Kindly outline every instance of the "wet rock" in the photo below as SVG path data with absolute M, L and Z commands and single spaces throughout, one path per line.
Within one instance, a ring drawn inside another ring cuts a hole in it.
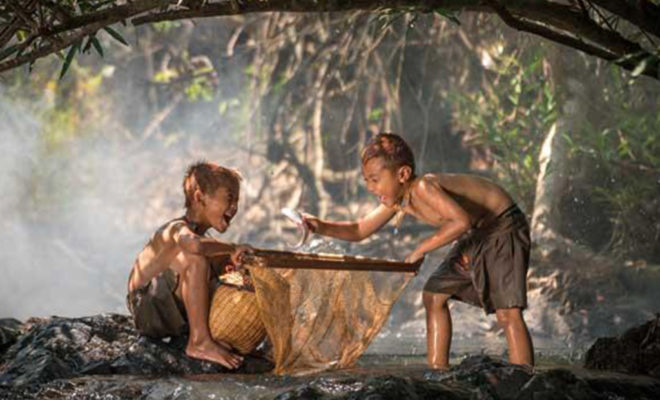
M 498 361 L 486 356 L 474 356 L 466 359 L 459 365 L 447 371 L 426 371 L 421 379 L 416 377 L 386 376 L 370 377 L 365 380 L 355 379 L 346 379 L 320 378 L 278 396 L 277 400 L 326 399 L 431 399 L 437 398 L 448 399 L 516 399 L 520 390 L 533 376 L 530 371 L 522 367 Z
M 186 338 L 180 337 L 169 340 L 155 340 L 138 335 L 128 317 L 124 315 L 112 314 L 71 319 L 55 317 L 41 321 L 33 321 L 31 327 L 6 352 L 4 356 L 5 363 L 0 371 L 0 386 L 15 387 L 40 384 L 59 379 L 69 379 L 84 375 L 107 375 L 112 374 L 127 375 L 184 375 L 229 372 L 224 368 L 216 364 L 188 358 L 184 353 Z M 264 372 L 272 369 L 272 363 L 248 357 L 239 372 Z
M 597 377 L 580 377 L 566 369 L 553 369 L 535 375 L 521 389 L 515 400 L 579 400 L 583 399 L 596 400 L 628 399 L 641 400 L 650 400 L 660 398 L 660 381 L 651 380 L 621 379 L 615 376 Z
M 640 326 L 632 328 L 615 338 L 599 338 L 591 347 L 586 354 L 585 361 L 585 368 L 616 371 L 632 374 L 639 374 L 648 375 L 660 379 L 660 314 L 656 318 Z
M 485 356 L 473 356 L 465 359 L 461 364 L 446 371 L 426 371 L 422 378 L 399 376 L 380 376 L 363 379 L 355 378 L 346 378 L 340 379 L 325 377 L 319 378 L 279 395 L 277 400 L 332 399 L 370 400 L 381 399 L 464 399 L 497 400 L 591 399 L 595 400 L 630 399 L 660 399 L 660 381 L 651 381 L 622 380 L 611 377 L 580 377 L 566 369 L 554 369 L 534 373 L 529 369 Z
M 530 369 L 517 365 L 493 359 L 487 356 L 479 355 L 468 357 L 457 366 L 446 372 L 435 371 L 425 374 L 426 379 L 448 384 L 452 382 L 471 387 L 479 399 L 495 398 L 514 399 L 520 390 L 533 376 Z
M 145 393 L 149 393 L 152 385 L 147 384 L 126 379 L 127 380 L 113 380 L 109 381 L 101 380 L 59 380 L 50 382 L 40 386 L 28 385 L 9 389 L 0 387 L 0 398 L 14 400 L 43 399 L 94 400 L 109 400 L 132 399 L 144 398 Z
M 631 376 L 608 372 L 593 373 L 583 370 L 554 369 L 533 373 L 523 368 L 486 357 L 470 357 L 447 372 L 431 371 L 419 367 L 383 368 L 377 363 L 363 369 L 326 372 L 321 374 L 301 377 L 279 376 L 268 374 L 229 374 L 186 376 L 134 376 L 126 375 L 88 376 L 50 381 L 42 385 L 26 385 L 9 388 L 0 387 L 0 399 L 131 399 L 140 398 L 153 400 L 222 399 L 349 399 L 353 400 L 400 399 L 530 400 L 557 399 L 631 400 L 660 399 L 660 380 L 647 377 Z
M 18 337 L 21 333 L 21 322 L 15 319 L 9 318 L 0 319 L 0 360 L 2 360 L 2 356 L 7 349 L 14 343 L 15 343 Z
M 557 369 L 535 375 L 521 388 L 517 396 L 512 398 L 519 400 L 567 399 L 604 399 L 609 398 L 601 396 L 591 388 L 587 382 L 577 377 L 570 371 L 563 369 Z
M 660 381 L 648 381 L 640 382 L 633 380 L 622 380 L 611 377 L 604 378 L 580 377 L 568 370 L 559 368 L 546 371 L 533 373 L 527 368 L 493 359 L 487 356 L 473 356 L 467 358 L 458 366 L 446 372 L 435 372 L 425 374 L 426 379 L 444 383 L 449 386 L 458 386 L 471 391 L 473 399 L 537 400 L 550 399 L 594 399 L 601 400 L 609 399 L 655 399 L 660 397 Z
M 356 371 L 337 371 L 303 377 L 285 377 L 258 374 L 269 370 L 273 366 L 263 361 L 248 359 L 241 371 L 248 374 L 227 374 L 220 366 L 191 359 L 184 355 L 185 338 L 172 339 L 168 342 L 138 336 L 128 318 L 122 315 L 109 314 L 83 318 L 52 318 L 44 320 L 31 320 L 20 326 L 24 332 L 5 354 L 4 365 L 0 366 L 0 399 L 125 399 L 146 398 L 155 400 L 166 399 L 228 398 L 301 399 L 473 399 L 535 400 L 544 399 L 660 399 L 660 380 L 652 377 L 636 377 L 606 372 L 596 373 L 563 369 L 532 372 L 528 369 L 485 356 L 471 356 L 445 372 L 416 368 L 379 369 L 378 363 Z

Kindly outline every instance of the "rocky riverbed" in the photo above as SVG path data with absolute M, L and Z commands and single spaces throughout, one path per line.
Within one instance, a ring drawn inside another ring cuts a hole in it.
M 106 314 L 83 318 L 64 318 L 34 319 L 21 323 L 15 320 L 0 320 L 0 398 L 5 399 L 249 399 L 423 399 L 430 398 L 470 399 L 660 399 L 660 318 L 655 319 L 628 331 L 619 338 L 605 339 L 595 344 L 588 352 L 586 362 L 587 369 L 574 365 L 558 365 L 558 360 L 542 360 L 534 372 L 485 355 L 477 355 L 456 358 L 450 371 L 442 372 L 427 369 L 421 356 L 366 355 L 351 369 L 298 377 L 276 376 L 268 372 L 273 365 L 260 358 L 248 357 L 239 371 L 231 372 L 210 363 L 193 360 L 183 355 L 184 338 L 173 340 L 151 340 L 137 335 L 128 317 L 116 314 Z

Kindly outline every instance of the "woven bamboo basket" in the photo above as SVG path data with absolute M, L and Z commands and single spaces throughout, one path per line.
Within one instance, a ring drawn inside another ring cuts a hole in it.
M 260 316 L 255 293 L 251 291 L 228 285 L 223 284 L 216 289 L 211 302 L 209 317 L 209 329 L 213 339 L 225 342 L 242 354 L 248 354 L 257 347 L 266 336 L 266 331 Z

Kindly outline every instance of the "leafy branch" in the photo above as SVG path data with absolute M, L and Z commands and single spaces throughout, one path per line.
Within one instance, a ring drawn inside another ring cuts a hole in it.
M 659 79 L 658 47 L 653 38 L 660 39 L 660 7 L 656 2 L 632 0 L 576 0 L 563 4 L 548 0 L 532 0 L 524 2 L 517 0 L 359 0 L 348 2 L 304 2 L 292 0 L 268 0 L 252 1 L 230 0 L 138 0 L 127 2 L 116 0 L 69 0 L 58 2 L 51 0 L 0 0 L 0 72 L 8 70 L 71 47 L 82 40 L 92 37 L 100 30 L 118 23 L 137 25 L 162 21 L 280 11 L 318 13 L 316 12 L 362 10 L 374 12 L 385 9 L 412 10 L 419 12 L 435 12 L 457 23 L 456 11 L 469 11 L 497 13 L 508 26 L 542 37 L 614 63 L 627 70 Z

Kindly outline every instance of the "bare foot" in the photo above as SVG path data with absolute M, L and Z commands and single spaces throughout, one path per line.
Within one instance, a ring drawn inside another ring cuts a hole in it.
M 209 361 L 220 364 L 230 369 L 235 369 L 239 367 L 243 360 L 243 357 L 231 352 L 214 342 L 209 340 L 209 341 L 198 345 L 194 345 L 189 342 L 185 351 L 187 356 L 198 359 Z
M 231 353 L 233 353 L 233 351 L 232 347 L 228 344 L 220 340 L 213 340 L 215 343 L 227 351 Z

